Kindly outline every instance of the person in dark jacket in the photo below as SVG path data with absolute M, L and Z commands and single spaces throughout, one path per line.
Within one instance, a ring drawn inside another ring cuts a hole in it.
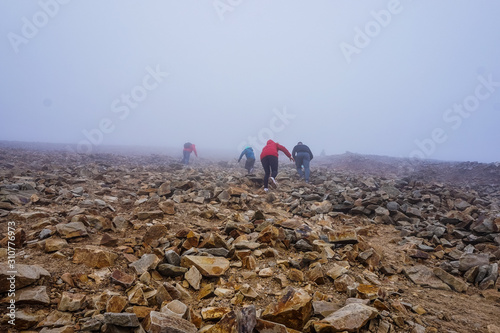
M 295 160 L 296 168 L 300 178 L 304 178 L 307 184 L 309 183 L 310 171 L 310 162 L 313 158 L 313 155 L 309 147 L 301 142 L 297 142 L 299 143 L 293 148 L 292 152 L 292 156 Z M 304 172 L 302 169 L 303 166 Z
M 248 172 L 248 174 L 251 174 L 253 172 L 255 160 L 255 155 L 253 150 L 254 149 L 248 146 L 242 151 L 239 157 L 238 162 L 238 164 L 244 155 L 245 155 L 246 159 L 245 168 Z
M 189 163 L 190 155 L 193 151 L 194 152 L 196 157 L 198 157 L 195 145 L 191 143 L 188 142 L 184 144 L 183 155 L 183 163 L 184 165 L 188 165 Z
M 277 143 L 272 140 L 268 140 L 266 146 L 263 148 L 260 156 L 261 162 L 265 172 L 264 179 L 264 191 L 268 192 L 269 179 L 273 185 L 277 188 L 277 183 L 275 179 L 277 175 L 278 171 L 278 151 L 282 151 L 291 161 L 294 161 L 289 151 L 283 146 Z

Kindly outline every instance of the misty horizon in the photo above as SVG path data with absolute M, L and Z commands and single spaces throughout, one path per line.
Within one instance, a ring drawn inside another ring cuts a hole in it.
M 500 133 L 496 128 L 500 121 L 500 48 L 494 41 L 500 39 L 499 2 L 487 1 L 480 6 L 471 1 L 413 2 L 409 0 L 391 0 L 356 3 L 347 1 L 307 3 L 296 1 L 211 1 L 200 4 L 181 1 L 95 1 L 42 0 L 27 2 L 0 2 L 2 43 L 0 106 L 0 140 L 65 144 L 76 153 L 92 153 L 108 146 L 162 147 L 180 156 L 184 142 L 195 143 L 201 157 L 220 151 L 238 157 L 244 146 L 252 146 L 257 154 L 269 138 L 291 150 L 300 141 L 309 146 L 314 154 L 338 155 L 347 152 L 359 154 L 451 161 L 499 162 L 498 149 L 491 148 L 500 142 Z

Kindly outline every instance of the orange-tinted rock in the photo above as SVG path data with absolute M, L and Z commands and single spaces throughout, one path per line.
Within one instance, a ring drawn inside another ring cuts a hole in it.
M 74 263 L 78 264 L 82 263 L 89 267 L 94 268 L 101 268 L 106 267 L 113 266 L 116 259 L 118 255 L 112 252 L 104 250 L 99 247 L 95 246 L 88 246 L 84 247 L 78 247 L 74 249 L 73 260 Z
M 219 257 L 197 256 L 192 256 L 188 255 L 182 257 L 181 264 L 182 267 L 186 267 L 188 268 L 194 265 L 204 277 L 216 277 L 222 275 L 226 272 L 230 265 L 229 261 L 227 259 Z
M 263 319 L 282 324 L 292 329 L 301 330 L 310 318 L 312 313 L 312 298 L 308 293 L 301 289 L 296 290 L 291 287 L 287 287 L 284 292 L 284 294 L 277 303 L 270 304 L 263 312 L 261 318 Z

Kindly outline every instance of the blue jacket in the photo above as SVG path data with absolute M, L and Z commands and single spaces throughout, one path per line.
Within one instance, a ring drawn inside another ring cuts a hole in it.
M 238 162 L 242 159 L 243 155 L 245 155 L 247 159 L 255 159 L 255 157 L 253 149 L 251 147 L 247 147 L 249 148 L 244 149 L 240 155 Z

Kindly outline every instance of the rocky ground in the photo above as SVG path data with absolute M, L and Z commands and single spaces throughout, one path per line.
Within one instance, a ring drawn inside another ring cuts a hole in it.
M 62 151 L 42 151 L 2 145 L 0 149 L 0 299 L 1 315 L 0 330 L 52 333 L 82 331 L 109 332 L 428 332 L 500 332 L 500 284 L 498 263 L 500 259 L 500 168 L 499 164 L 419 162 L 390 158 L 349 154 L 316 158 L 313 162 L 312 185 L 299 181 L 290 163 L 281 161 L 278 187 L 266 194 L 262 191 L 260 167 L 255 176 L 246 176 L 242 167 L 233 162 L 197 161 L 191 168 L 183 168 L 175 159 L 160 155 L 123 155 L 111 154 L 77 155 Z

